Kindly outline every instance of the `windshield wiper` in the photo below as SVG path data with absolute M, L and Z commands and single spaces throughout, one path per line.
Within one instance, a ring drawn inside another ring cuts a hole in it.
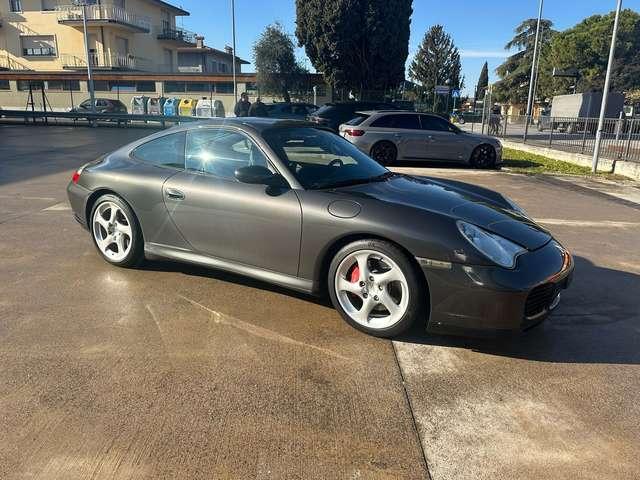
M 387 171 L 382 174 L 372 177 L 348 179 L 331 183 L 315 182 L 308 187 L 311 189 L 322 189 L 337 188 L 341 187 L 385 181 L 396 174 L 390 171 Z

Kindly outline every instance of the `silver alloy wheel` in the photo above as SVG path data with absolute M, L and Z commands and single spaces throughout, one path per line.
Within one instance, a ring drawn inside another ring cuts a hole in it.
M 100 204 L 94 213 L 93 220 L 93 232 L 94 238 L 98 247 L 103 254 L 112 261 L 119 262 L 125 259 L 131 249 L 133 233 L 130 220 L 119 206 L 112 202 L 107 201 Z
M 408 283 L 400 267 L 388 256 L 378 251 L 370 250 L 361 250 L 350 253 L 342 260 L 337 269 L 334 281 L 336 296 L 341 307 L 355 322 L 372 329 L 385 329 L 391 327 L 401 320 L 409 305 L 409 290 Z

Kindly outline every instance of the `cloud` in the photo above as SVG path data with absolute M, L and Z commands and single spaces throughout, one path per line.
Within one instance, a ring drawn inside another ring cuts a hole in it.
M 509 52 L 505 51 L 495 51 L 473 50 L 466 50 L 464 49 L 459 51 L 462 58 L 505 58 L 509 56 Z

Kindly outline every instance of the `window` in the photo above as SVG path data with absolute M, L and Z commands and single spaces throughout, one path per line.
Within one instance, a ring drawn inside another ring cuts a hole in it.
M 385 115 L 373 121 L 370 127 L 405 129 L 411 129 L 420 130 L 420 123 L 417 115 L 407 114 L 409 115 Z
M 10 10 L 12 12 L 22 12 L 22 7 L 21 0 L 9 0 Z
M 156 91 L 156 87 L 155 82 L 151 81 L 138 81 L 140 82 L 136 82 L 136 91 L 141 92 L 154 92 Z
M 198 129 L 187 132 L 186 151 L 186 169 L 193 171 L 211 174 L 224 179 L 235 179 L 235 170 L 240 167 L 252 165 L 260 165 L 268 168 L 268 162 L 265 156 L 253 142 L 244 134 L 222 129 Z
M 429 115 L 421 115 L 420 118 L 423 130 L 437 131 L 450 132 L 456 132 L 458 129 L 445 120 L 441 118 L 435 116 Z
M 10 90 L 10 85 L 9 80 L 0 80 L 0 90 Z
M 233 83 L 231 82 L 218 82 L 216 83 L 215 84 L 215 92 L 218 93 L 233 93 Z
M 46 86 L 47 90 L 52 91 L 80 91 L 80 85 L 78 80 L 50 80 L 46 82 Z
M 228 71 L 228 66 L 227 64 L 222 62 L 218 62 L 218 72 L 223 73 L 227 73 Z
M 17 87 L 19 91 L 28 91 L 30 85 L 33 90 L 42 90 L 44 86 L 44 82 L 40 81 L 39 81 L 18 80 L 17 83 Z
M 21 36 L 21 41 L 23 56 L 57 56 L 56 50 L 55 37 L 52 35 L 30 35 L 28 36 Z
M 355 184 L 386 179 L 390 172 L 369 157 L 352 144 L 340 137 L 330 132 L 310 127 L 293 127 L 268 129 L 264 131 L 263 136 L 267 142 L 291 172 L 304 187 L 310 189 L 329 188 L 333 186 Z
M 169 81 L 164 83 L 164 90 L 165 92 L 169 92 L 184 93 L 185 91 L 185 82 L 177 82 Z
M 194 82 L 186 82 L 186 91 L 189 92 L 208 92 L 212 91 L 213 85 L 208 83 Z
M 41 10 L 44 11 L 51 11 L 55 10 L 57 5 L 58 5 L 58 0 L 41 0 Z
M 150 141 L 136 148 L 132 153 L 134 157 L 144 162 L 163 167 L 179 168 L 180 169 L 184 168 L 184 156 L 185 136 L 184 132 L 164 136 Z

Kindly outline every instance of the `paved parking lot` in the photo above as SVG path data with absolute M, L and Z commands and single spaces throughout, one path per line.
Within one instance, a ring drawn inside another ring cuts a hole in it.
M 637 478 L 640 464 L 640 206 L 571 183 L 496 172 L 476 172 L 465 169 L 420 169 L 421 173 L 439 175 L 488 186 L 511 196 L 576 254 L 575 281 L 557 312 L 545 324 L 520 338 L 507 340 L 463 339 L 429 336 L 418 330 L 397 341 L 374 339 L 349 328 L 326 302 L 225 273 L 155 261 L 138 270 L 114 269 L 99 258 L 88 235 L 76 225 L 66 204 L 65 187 L 75 167 L 134 138 L 150 133 L 147 129 L 0 126 L 0 433 L 0 478 L 179 478 L 512 479 Z

